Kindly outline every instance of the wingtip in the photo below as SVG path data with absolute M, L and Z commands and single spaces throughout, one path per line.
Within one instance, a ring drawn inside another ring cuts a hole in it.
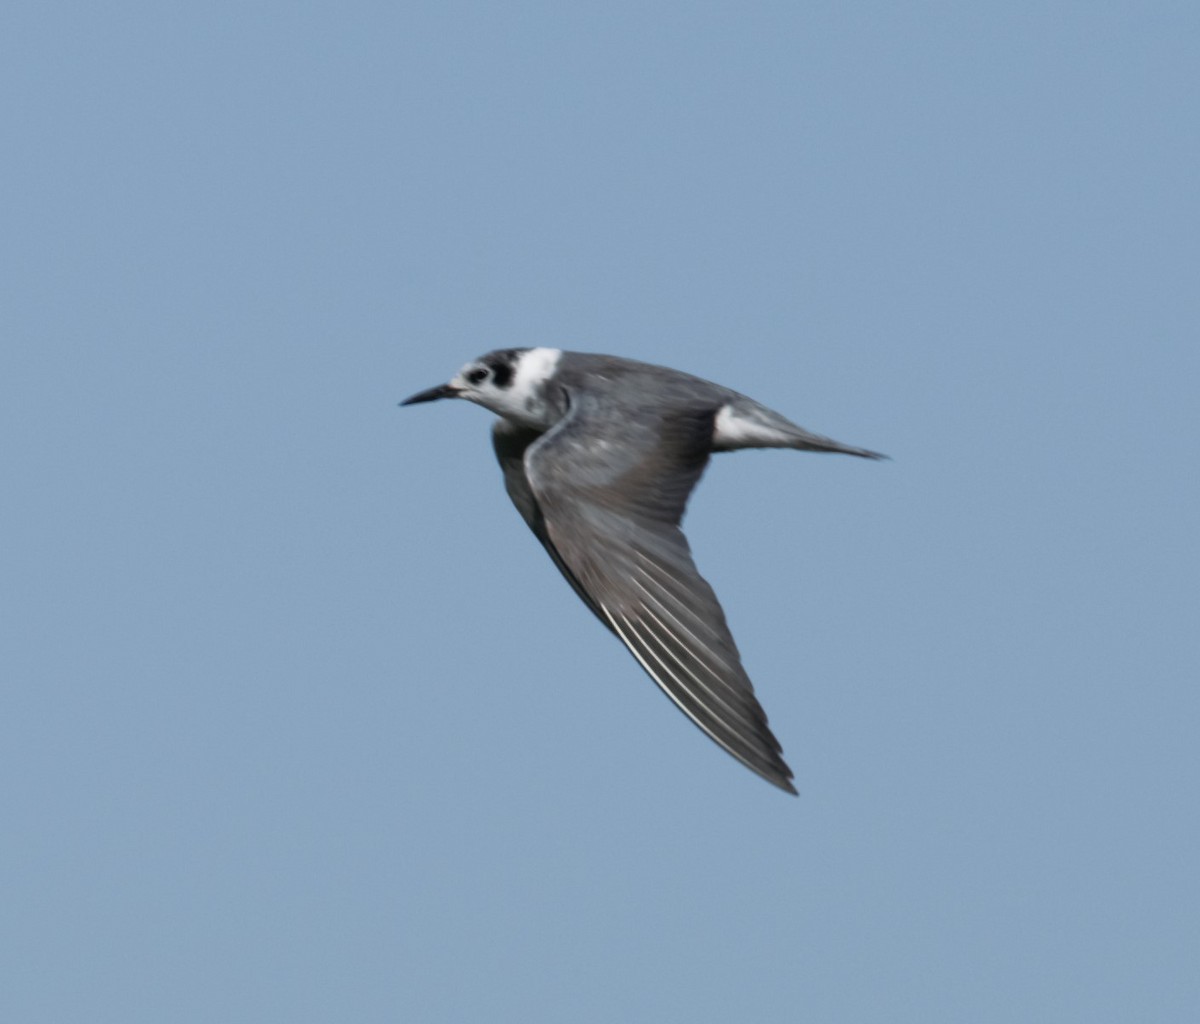
M 749 759 L 734 752 L 725 747 L 726 751 L 731 754 L 742 764 L 768 783 L 782 791 L 794 796 L 799 796 L 798 790 L 795 788 L 793 772 L 780 755 L 765 763 L 754 763 L 755 759 Z M 778 743 L 768 729 L 766 735 L 778 749 Z
M 793 784 L 793 778 L 790 771 L 786 774 L 767 774 L 763 772 L 758 772 L 760 776 L 780 790 L 793 796 L 799 796 L 798 791 Z
M 891 461 L 891 456 L 886 454 L 867 449 L 847 447 L 840 448 L 841 453 L 848 454 L 867 459 L 878 461 Z

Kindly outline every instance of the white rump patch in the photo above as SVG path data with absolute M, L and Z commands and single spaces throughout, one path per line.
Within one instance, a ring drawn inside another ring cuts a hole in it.
M 752 447 L 786 447 L 795 439 L 793 435 L 755 416 L 739 412 L 729 403 L 720 408 L 714 422 L 712 445 L 714 450 L 729 450 Z

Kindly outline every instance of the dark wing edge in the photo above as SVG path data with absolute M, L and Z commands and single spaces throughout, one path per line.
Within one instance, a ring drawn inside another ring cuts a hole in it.
M 493 428 L 492 437 L 494 450 L 503 474 L 506 491 L 523 519 L 546 550 L 555 565 L 583 602 L 610 631 L 614 631 L 611 623 L 562 558 L 547 532 L 543 515 L 527 476 L 524 459 L 527 449 L 542 436 L 542 432 L 520 428 L 503 419 L 498 419 Z
M 627 519 L 615 527 L 633 542 L 614 547 L 610 528 L 586 535 L 578 542 L 555 541 L 565 561 L 595 600 L 612 629 L 655 683 L 697 727 L 734 758 L 780 789 L 795 794 L 792 775 L 744 668 L 714 592 L 695 568 L 683 534 L 674 527 L 667 534 Z M 556 535 L 556 516 L 548 524 L 552 538 Z M 573 538 L 580 532 L 574 519 L 569 530 Z

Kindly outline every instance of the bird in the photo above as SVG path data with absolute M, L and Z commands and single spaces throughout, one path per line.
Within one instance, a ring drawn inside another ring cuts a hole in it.
M 625 645 L 648 675 L 689 719 L 730 755 L 779 789 L 796 795 L 791 771 L 755 693 L 715 593 L 696 568 L 681 524 L 689 498 L 713 454 L 753 447 L 839 453 L 877 461 L 887 456 L 810 432 L 743 394 L 687 373 L 626 358 L 543 347 L 496 349 L 466 364 L 449 382 L 415 393 L 400 403 L 403 407 L 451 397 L 472 402 L 498 415 L 491 434 L 507 493 L 522 517 L 585 606 Z

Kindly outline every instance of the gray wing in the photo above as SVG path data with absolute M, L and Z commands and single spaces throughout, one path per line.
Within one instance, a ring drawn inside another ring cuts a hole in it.
M 575 577 L 557 550 L 546 529 L 545 521 L 526 474 L 524 456 L 529 446 L 543 436 L 542 432 L 519 428 L 499 418 L 493 428 L 493 447 L 502 470 L 507 493 L 531 530 L 542 544 L 557 567 L 581 599 L 608 628 L 613 629 L 599 607 Z
M 706 464 L 711 446 L 714 411 L 711 406 L 656 419 L 622 416 L 619 409 L 576 404 L 566 418 L 540 438 L 527 438 L 522 449 L 523 473 L 516 464 L 519 438 L 513 433 L 503 453 L 498 439 L 497 448 L 511 498 L 568 580 L 590 609 L 620 638 L 655 682 L 700 729 L 738 760 L 776 786 L 793 793 L 792 776 L 746 674 L 717 598 L 695 567 L 686 538 L 679 527 L 686 503 Z

